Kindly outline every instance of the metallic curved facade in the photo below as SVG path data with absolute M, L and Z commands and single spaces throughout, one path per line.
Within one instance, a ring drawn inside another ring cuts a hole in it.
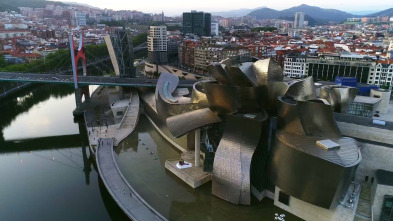
M 174 137 L 179 137 L 184 135 L 192 131 L 211 124 L 221 122 L 221 118 L 219 118 L 217 113 L 212 111 L 208 108 L 199 109 L 194 111 L 188 112 L 170 117 L 166 119 L 167 126 L 170 131 Z
M 344 86 L 328 85 L 321 87 L 320 93 L 320 97 L 328 101 L 330 104 L 334 112 L 345 113 L 347 112 L 349 107 L 349 103 L 353 101 L 355 99 L 357 92 L 357 88 Z
M 288 89 L 285 94 L 285 95 L 293 97 L 296 100 L 301 101 L 305 101 L 309 100 L 317 98 L 316 97 L 315 87 L 314 82 L 312 77 L 309 77 L 302 80 L 295 80 L 289 83 L 288 88 Z
M 302 136 L 285 132 L 278 132 L 276 136 L 276 144 L 272 150 L 271 171 L 271 179 L 273 183 L 288 194 L 311 204 L 328 209 L 335 207 L 341 198 L 346 192 L 356 170 L 357 166 L 361 159 L 361 155 L 356 141 L 350 138 L 338 138 L 332 140 L 340 145 L 340 149 L 327 151 L 316 145 L 316 141 L 322 139 L 318 137 Z
M 210 74 L 217 80 L 219 84 L 227 85 L 231 85 L 232 83 L 231 77 L 229 76 L 225 70 L 225 65 L 218 63 L 213 63 L 213 64 L 208 66 L 207 69 Z
M 258 114 L 253 119 L 243 116 L 245 115 L 229 115 L 226 119 L 226 124 L 223 136 L 216 151 L 213 168 L 212 177 L 212 194 L 213 194 L 231 203 L 249 205 L 251 202 L 250 188 L 251 190 L 250 177 L 251 161 L 255 150 L 259 143 L 261 134 L 262 122 L 266 120 L 268 116 Z
M 275 144 L 272 149 L 271 170 L 271 179 L 273 183 L 288 194 L 306 202 L 328 209 L 335 207 L 340 199 L 346 192 L 361 159 L 361 156 L 358 143 L 353 138 L 343 138 L 333 117 L 333 113 L 330 105 L 325 99 L 316 99 L 304 101 L 296 101 L 293 97 L 287 96 L 279 96 L 279 102 L 278 119 L 279 123 L 277 129 Z M 317 145 L 317 141 L 325 140 L 328 139 L 339 145 L 338 149 L 327 150 Z
M 260 110 L 259 94 L 256 87 L 238 87 L 227 85 L 221 85 L 213 83 L 204 83 L 203 85 L 209 105 L 211 109 L 220 113 L 221 114 L 229 114 L 249 112 L 256 112 Z
M 207 107 L 207 103 L 203 95 L 195 95 L 199 99 L 193 98 L 196 99 L 196 103 L 193 103 L 191 98 L 189 97 L 182 96 L 182 93 L 179 94 L 175 93 L 177 86 L 179 82 L 179 78 L 177 76 L 167 73 L 161 73 L 160 77 L 157 82 L 156 90 L 155 94 L 156 108 L 158 114 L 161 119 L 165 121 L 166 118 L 176 115 L 195 110 Z
M 191 98 L 191 103 L 198 103 L 204 106 L 208 106 L 209 104 L 205 93 L 203 87 L 203 82 L 198 82 L 194 84 L 193 87 Z
M 334 110 L 345 111 L 349 103 L 354 97 L 354 90 L 350 88 L 335 87 L 321 88 L 321 99 L 317 97 L 312 77 L 299 80 L 284 79 L 281 67 L 271 59 L 255 61 L 243 63 L 239 66 L 232 66 L 217 63 L 209 66 L 208 70 L 217 81 L 204 81 L 195 83 L 190 96 L 186 90 L 176 89 L 179 81 L 178 77 L 166 73 L 162 73 L 156 87 L 155 104 L 157 115 L 162 119 L 172 136 L 179 137 L 206 126 L 223 122 L 225 126 L 224 132 L 216 150 L 212 173 L 212 194 L 232 203 L 248 205 L 251 203 L 251 174 L 259 185 L 258 192 L 267 186 L 268 179 L 285 192 L 299 199 L 324 208 L 333 208 L 347 188 L 361 159 L 358 143 L 350 138 L 343 138 L 333 117 L 332 106 Z M 339 149 L 325 150 L 315 142 L 328 139 L 340 145 Z M 276 133 L 269 129 L 272 116 L 277 116 L 278 123 Z M 270 139 L 272 144 L 269 151 Z M 251 172 L 251 168 L 257 168 Z
M 226 66 L 225 70 L 229 75 L 231 77 L 232 83 L 233 85 L 242 87 L 246 87 L 257 86 L 256 77 L 253 72 L 253 63 L 251 62 L 246 62 L 239 66 Z
M 262 60 L 259 60 L 253 63 L 253 71 L 256 77 L 257 81 L 257 85 L 268 85 L 269 83 L 276 82 L 282 82 L 283 80 L 283 71 L 279 64 L 273 60 L 271 59 L 266 59 Z

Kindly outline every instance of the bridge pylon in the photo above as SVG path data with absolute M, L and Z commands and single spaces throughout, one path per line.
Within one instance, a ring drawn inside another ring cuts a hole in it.
M 87 76 L 87 68 L 85 51 L 84 44 L 83 33 L 80 33 L 80 37 L 79 44 L 78 48 L 76 50 L 74 39 L 72 34 L 69 35 L 69 40 L 71 57 L 73 73 L 74 84 L 75 92 L 76 108 L 73 112 L 74 117 L 75 116 L 83 116 L 84 112 L 84 107 L 82 101 L 82 97 L 85 96 L 85 102 L 89 102 L 90 101 L 90 97 L 89 88 L 88 86 L 80 87 L 79 88 L 78 81 L 78 65 L 80 60 L 83 68 L 83 76 Z

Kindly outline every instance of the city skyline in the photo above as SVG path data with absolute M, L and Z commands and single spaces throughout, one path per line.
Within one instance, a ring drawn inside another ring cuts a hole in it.
M 211 1 L 203 0 L 195 2 L 186 2 L 179 0 L 161 1 L 155 0 L 151 0 L 139 2 L 137 5 L 127 4 L 124 0 L 100 1 L 88 0 L 75 0 L 71 2 L 74 2 L 82 4 L 87 4 L 94 7 L 111 9 L 116 10 L 137 10 L 150 13 L 159 13 L 163 12 L 167 15 L 172 16 L 179 16 L 186 11 L 195 10 L 209 12 L 217 12 L 241 9 L 253 9 L 255 8 L 266 7 L 277 10 L 281 10 L 297 6 L 303 4 L 329 9 L 335 9 L 348 12 L 365 11 L 376 11 L 383 10 L 393 7 L 385 1 L 381 0 L 377 0 L 372 2 L 364 0 L 355 1 L 353 0 L 344 2 L 336 0 L 325 2 L 317 2 L 310 0 L 294 1 L 282 0 L 267 2 L 262 2 L 255 0 L 246 0 L 241 2 L 243 3 L 224 1 L 223 0 Z M 67 3 L 72 1 L 63 1 Z

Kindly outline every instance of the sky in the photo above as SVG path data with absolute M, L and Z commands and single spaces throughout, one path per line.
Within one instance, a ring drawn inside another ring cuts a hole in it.
M 393 7 L 390 0 L 345 0 L 331 0 L 327 1 L 315 0 L 304 0 L 300 1 L 294 0 L 269 0 L 271 1 L 255 0 L 193 0 L 67 0 L 75 2 L 82 3 L 101 8 L 105 8 L 117 10 L 136 10 L 148 13 L 158 13 L 162 11 L 169 16 L 181 15 L 181 12 L 195 10 L 209 12 L 216 12 L 223 11 L 246 8 L 256 8 L 265 6 L 266 7 L 278 10 L 285 9 L 302 4 L 306 4 L 323 8 L 331 8 L 350 12 L 354 11 L 377 10 L 384 10 Z

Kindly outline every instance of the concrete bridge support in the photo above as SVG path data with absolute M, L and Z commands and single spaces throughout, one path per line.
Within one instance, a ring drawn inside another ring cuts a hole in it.
M 90 98 L 89 87 L 87 86 L 83 87 L 80 87 L 75 89 L 75 96 L 76 108 L 73 112 L 73 115 L 77 117 L 80 116 L 84 116 L 85 106 L 84 104 L 82 100 L 82 99 L 84 95 L 85 100 L 84 102 L 87 103 L 91 102 L 90 101 Z
M 77 69 L 78 61 L 81 60 L 82 62 L 83 72 L 83 76 L 87 76 L 87 68 L 85 55 L 84 48 L 84 44 L 83 33 L 80 33 L 80 34 L 79 46 L 77 50 L 74 43 L 74 39 L 72 34 L 69 35 L 69 39 L 70 47 L 71 57 L 73 72 L 74 84 L 75 90 L 75 94 L 76 108 L 73 112 L 74 117 L 75 116 L 83 116 L 84 112 L 84 106 L 82 102 L 82 97 L 84 94 L 85 98 L 85 102 L 89 102 L 90 101 L 90 97 L 89 90 L 88 86 L 83 87 L 79 87 L 78 82 L 78 76 Z

